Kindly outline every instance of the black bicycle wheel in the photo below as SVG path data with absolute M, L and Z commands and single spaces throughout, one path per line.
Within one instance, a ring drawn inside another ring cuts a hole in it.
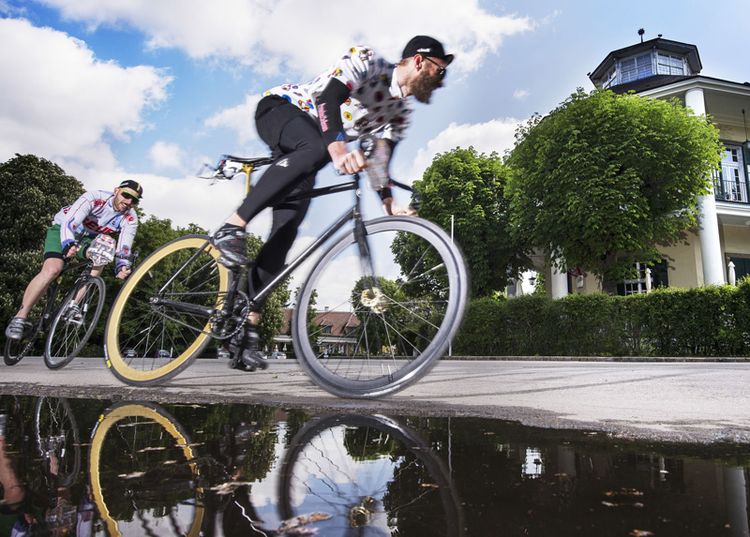
M 41 397 L 36 402 L 34 426 L 37 451 L 41 458 L 47 472 L 51 472 L 51 467 L 56 467 L 56 473 L 58 486 L 69 487 L 76 482 L 81 466 L 81 459 L 79 433 L 74 414 L 68 401 L 63 398 Z
M 44 360 L 48 368 L 53 369 L 62 368 L 73 360 L 80 352 L 88 341 L 96 326 L 102 311 L 106 292 L 104 281 L 100 277 L 94 276 L 78 283 L 65 297 L 55 314 L 45 343 Z
M 300 291 L 294 313 L 292 334 L 296 353 L 302 367 L 318 385 L 337 396 L 365 398 L 379 397 L 402 389 L 425 375 L 444 354 L 463 319 L 469 286 L 468 277 L 461 252 L 441 228 L 423 219 L 406 217 L 386 217 L 365 223 L 374 276 L 363 265 L 353 233 L 342 237 L 316 263 Z M 334 326 L 338 333 L 332 334 Z
M 4 363 L 9 366 L 17 365 L 24 357 L 32 351 L 35 341 L 37 332 L 36 328 L 22 338 L 23 339 L 18 340 L 7 338 L 4 350 Z
M 355 535 L 365 536 L 420 535 L 461 537 L 464 530 L 460 505 L 444 464 L 415 431 L 392 419 L 382 416 L 343 415 L 318 418 L 307 423 L 294 437 L 285 455 L 280 472 L 280 513 L 285 520 L 306 513 L 323 513 L 330 515 L 329 519 L 316 522 L 321 535 L 332 537 Z

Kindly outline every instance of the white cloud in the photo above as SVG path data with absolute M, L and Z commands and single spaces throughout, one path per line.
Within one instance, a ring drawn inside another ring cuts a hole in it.
M 0 159 L 4 160 L 16 153 L 33 153 L 49 159 L 107 168 L 116 166 L 107 138 L 127 139 L 129 135 L 145 128 L 144 114 L 148 107 L 157 105 L 166 98 L 166 88 L 171 79 L 152 67 L 140 66 L 124 68 L 115 63 L 98 61 L 85 43 L 53 29 L 35 27 L 24 19 L 0 19 L 0 49 L 7 52 L 0 55 L 0 72 L 6 73 L 3 79 L 3 97 L 0 101 Z
M 439 153 L 449 151 L 457 147 L 465 148 L 472 146 L 479 152 L 488 154 L 494 151 L 501 155 L 513 147 L 515 130 L 522 121 L 514 118 L 504 118 L 476 124 L 461 124 L 451 123 L 448 127 L 427 143 L 426 148 L 420 148 L 412 165 L 412 171 L 406 176 L 414 178 L 420 178 L 425 170 L 431 163 L 434 157 Z
M 513 94 L 513 98 L 520 100 L 525 100 L 530 94 L 531 93 L 527 90 L 523 89 L 516 89 Z
M 228 128 L 237 132 L 238 140 L 240 144 L 245 144 L 250 141 L 258 139 L 254 118 L 255 110 L 262 95 L 248 95 L 242 104 L 220 111 L 207 119 L 204 124 L 208 127 L 213 128 Z
M 149 156 L 153 164 L 159 168 L 176 168 L 178 169 L 183 167 L 183 152 L 177 144 L 165 142 L 160 140 L 153 144 L 149 151 Z
M 514 15 L 496 16 L 480 7 L 478 0 L 467 0 L 437 5 L 426 0 L 381 0 L 377 10 L 369 10 L 365 18 L 354 13 L 350 3 L 339 0 L 311 4 L 302 0 L 163 0 L 157 2 L 146 0 L 41 0 L 44 4 L 60 9 L 64 17 L 86 23 L 94 28 L 100 25 L 130 25 L 147 35 L 147 46 L 155 48 L 176 48 L 197 59 L 226 59 L 252 66 L 262 72 L 274 72 L 285 66 L 306 75 L 316 74 L 330 63 L 343 50 L 355 43 L 375 46 L 387 57 L 396 60 L 407 40 L 416 34 L 427 33 L 442 39 L 449 50 L 458 54 L 455 68 L 459 73 L 477 70 L 487 54 L 496 51 L 505 37 L 531 30 L 536 26 L 528 17 Z
M 139 181 L 144 189 L 143 199 L 140 205 L 146 214 L 169 219 L 177 226 L 184 226 L 193 222 L 210 231 L 218 228 L 223 221 L 238 208 L 244 196 L 244 184 L 240 180 L 213 182 L 188 175 L 178 178 L 120 170 L 63 168 L 81 180 L 87 190 L 101 189 L 106 190 L 112 189 L 124 179 L 129 178 Z M 265 238 L 270 230 L 270 211 L 265 211 L 254 219 L 248 227 L 248 231 Z

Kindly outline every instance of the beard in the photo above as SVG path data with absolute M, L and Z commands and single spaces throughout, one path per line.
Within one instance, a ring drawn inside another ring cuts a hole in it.
M 414 96 L 417 101 L 427 104 L 430 102 L 431 96 L 435 89 L 442 86 L 442 82 L 440 78 L 430 76 L 426 75 L 420 75 L 415 81 L 411 89 Z

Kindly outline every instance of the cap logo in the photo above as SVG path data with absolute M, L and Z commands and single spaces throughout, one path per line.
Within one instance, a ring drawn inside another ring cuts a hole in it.
M 431 52 L 431 48 L 419 48 L 418 47 L 417 52 Z

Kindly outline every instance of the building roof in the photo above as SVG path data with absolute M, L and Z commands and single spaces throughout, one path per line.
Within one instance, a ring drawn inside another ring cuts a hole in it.
M 694 45 L 666 39 L 659 37 L 610 52 L 605 58 L 588 76 L 592 81 L 601 79 L 609 69 L 617 60 L 635 55 L 640 51 L 650 50 L 654 48 L 665 51 L 683 55 L 687 58 L 690 68 L 693 74 L 697 74 L 702 70 L 702 66 L 697 47 Z
M 353 313 L 344 311 L 320 311 L 315 315 L 314 322 L 319 326 L 330 326 L 331 330 L 330 335 L 335 336 L 341 336 L 346 335 L 346 329 L 359 326 L 360 321 Z M 291 335 L 291 319 L 293 310 L 288 308 L 284 310 L 284 322 L 280 334 Z

